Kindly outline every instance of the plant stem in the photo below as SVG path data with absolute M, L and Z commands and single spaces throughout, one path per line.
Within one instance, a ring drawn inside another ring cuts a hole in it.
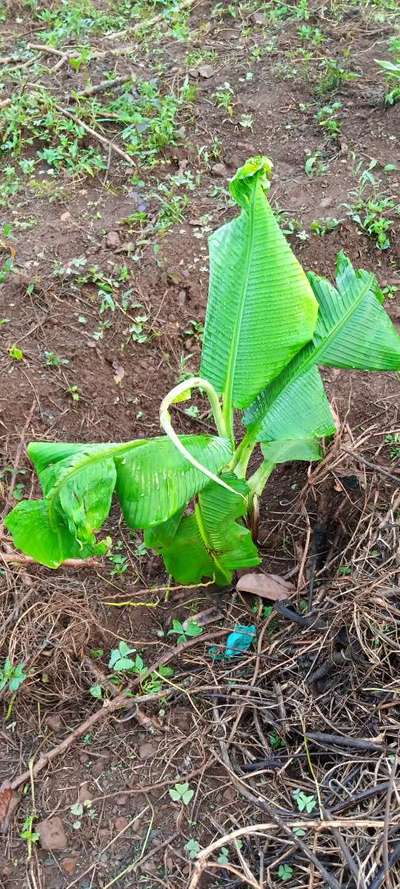
M 231 467 L 239 478 L 245 478 L 249 461 L 255 447 L 257 443 L 254 437 L 247 432 L 237 449 L 234 455 Z
M 250 478 L 247 481 L 251 495 L 261 496 L 266 483 L 273 471 L 276 464 L 270 461 L 263 460 L 263 462 Z

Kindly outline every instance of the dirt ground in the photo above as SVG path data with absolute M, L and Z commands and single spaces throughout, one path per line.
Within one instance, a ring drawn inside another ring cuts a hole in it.
M 398 752 L 400 709 L 398 674 L 400 660 L 398 375 L 322 371 L 339 424 L 338 439 L 320 465 L 287 464 L 278 468 L 261 504 L 259 537 L 265 570 L 291 577 L 297 587 L 297 622 L 234 590 L 171 589 L 159 560 L 112 515 L 113 556 L 92 568 L 50 570 L 7 562 L 7 536 L 0 554 L 0 659 L 23 665 L 28 677 L 15 694 L 1 690 L 0 781 L 9 782 L 27 769 L 20 802 L 0 845 L 0 885 L 6 889 L 156 889 L 264 887 L 378 889 L 400 885 L 400 844 Z M 208 283 L 207 236 L 234 212 L 225 185 L 237 167 L 253 154 L 268 154 L 275 167 L 270 201 L 303 267 L 333 278 L 336 254 L 343 248 L 355 266 L 373 270 L 385 291 L 387 311 L 400 327 L 400 104 L 384 102 L 389 86 L 374 60 L 400 57 L 400 16 L 396 0 L 267 3 L 149 2 L 42 4 L 11 1 L 0 7 L 0 369 L 0 495 L 4 512 L 38 488 L 23 446 L 28 440 L 113 441 L 158 435 L 160 398 L 187 373 L 198 368 Z M 174 675 L 151 689 L 152 699 L 99 720 L 32 779 L 28 768 L 102 706 L 88 690 L 100 682 L 111 701 L 116 688 L 107 677 L 109 654 L 122 640 L 139 651 L 148 666 L 170 652 Z M 138 150 L 130 150 L 116 98 L 124 93 L 123 78 L 141 102 L 139 82 L 145 81 L 157 126 L 138 124 Z M 257 624 L 256 649 L 231 664 L 213 660 L 208 649 L 239 622 Z M 205 612 L 204 634 L 179 653 L 170 624 Z M 197 400 L 195 412 L 176 411 L 179 432 L 212 429 L 204 404 Z M 57 849 L 34 837 L 38 823 L 59 817 Z M 194 791 L 187 805 L 170 797 L 177 781 Z M 319 565 L 314 540 L 321 529 L 325 537 L 325 561 Z M 313 584 L 313 622 L 303 616 Z M 176 97 L 171 124 L 164 98 Z M 200 852 L 217 840 L 222 843 L 202 860 Z M 68 155 L 65 133 L 77 149 Z

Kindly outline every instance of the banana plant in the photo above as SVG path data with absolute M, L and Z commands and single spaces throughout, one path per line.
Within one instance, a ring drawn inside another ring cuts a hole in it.
M 383 307 L 383 294 L 373 273 L 355 269 L 343 252 L 338 255 L 335 284 L 313 273 L 306 274 L 280 230 L 267 198 L 273 166 L 267 157 L 254 157 L 238 170 L 228 186 L 240 212 L 210 237 L 210 281 L 200 373 L 172 389 L 160 404 L 160 424 L 164 434 L 154 439 L 104 444 L 33 442 L 27 447 L 43 493 L 42 499 L 20 501 L 4 520 L 16 547 L 42 564 L 55 569 L 68 559 L 108 553 L 111 539 L 98 537 L 116 496 L 129 529 L 143 529 L 145 543 L 162 556 L 168 572 L 181 584 L 194 584 L 208 578 L 223 586 L 230 583 L 236 569 L 254 567 L 261 561 L 249 527 L 249 517 L 275 466 L 286 461 L 319 461 L 326 442 L 335 432 L 335 423 L 320 374 L 319 366 L 375 371 L 400 370 L 400 337 Z M 215 426 L 215 435 L 177 435 L 172 422 L 173 404 L 191 397 L 192 390 L 200 390 L 208 399 Z M 240 439 L 239 411 L 245 432 Z

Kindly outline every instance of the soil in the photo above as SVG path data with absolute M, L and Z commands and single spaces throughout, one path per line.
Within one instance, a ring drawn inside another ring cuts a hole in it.
M 400 224 L 394 212 L 390 249 L 380 250 L 347 213 L 362 173 L 372 162 L 380 192 L 400 202 L 400 104 L 384 107 L 385 86 L 373 59 L 388 57 L 388 42 L 399 32 L 396 11 L 367 4 L 312 4 L 306 24 L 323 32 L 326 40 L 305 63 L 297 18 L 267 19 L 274 4 L 229 7 L 224 2 L 213 17 L 213 4 L 202 0 L 189 12 L 189 37 L 180 40 L 166 27 L 157 42 L 129 38 L 148 76 L 164 61 L 163 89 L 171 89 L 186 76 L 199 93 L 182 114 L 180 138 L 161 152 L 153 169 L 138 167 L 135 183 L 126 164 L 110 148 L 107 170 L 96 177 L 50 176 L 43 162 L 43 196 L 27 185 L 2 208 L 2 223 L 13 225 L 12 238 L 1 239 L 3 262 L 13 249 L 14 271 L 0 289 L 0 350 L 0 488 L 6 500 L 21 440 L 109 441 L 159 435 L 158 404 L 183 370 L 197 370 L 201 343 L 195 323 L 204 321 L 208 278 L 207 235 L 234 214 L 224 190 L 229 175 L 252 154 L 268 154 L 274 163 L 271 203 L 292 225 L 291 245 L 304 267 L 333 278 L 336 253 L 343 248 L 355 266 L 372 270 L 390 293 L 385 306 L 400 330 Z M 347 451 L 356 448 L 359 459 L 342 451 L 320 470 L 293 463 L 278 468 L 261 504 L 259 536 L 265 570 L 296 576 L 318 519 L 328 522 L 329 561 L 316 602 L 332 621 L 327 636 L 316 636 L 307 654 L 307 631 L 279 616 L 259 666 L 267 690 L 273 680 L 286 717 L 274 710 L 272 723 L 291 756 L 280 764 L 270 739 L 266 751 L 246 714 L 232 760 L 243 765 L 243 744 L 251 761 L 275 756 L 275 764 L 263 779 L 282 818 L 293 803 L 286 786 L 315 793 L 312 773 L 306 773 L 305 729 L 354 735 L 384 744 L 378 753 L 362 754 L 363 768 L 352 783 L 348 756 L 318 764 L 331 809 L 368 785 L 386 781 L 398 739 L 399 703 L 396 687 L 384 671 L 376 679 L 373 642 L 368 641 L 369 661 L 356 662 L 353 678 L 335 676 L 319 688 L 304 679 L 333 650 L 344 627 L 365 643 L 379 607 L 394 627 L 387 669 L 396 669 L 398 617 L 374 600 L 368 584 L 381 583 L 383 556 L 360 556 L 358 533 L 373 532 L 394 501 L 396 463 L 384 438 L 398 431 L 398 375 L 322 371 L 341 429 L 340 442 Z M 184 694 L 143 705 L 143 711 L 119 712 L 88 733 L 24 787 L 23 798 L 0 850 L 0 882 L 3 889 L 78 889 L 189 887 L 194 864 L 185 847 L 193 837 L 202 847 L 235 828 L 271 819 L 243 800 L 221 759 L 219 732 L 229 708 L 225 697 Z M 214 608 L 207 632 L 252 619 L 264 633 L 265 613 L 253 614 L 251 597 L 205 589 L 165 592 L 169 582 L 156 555 L 140 555 L 140 535 L 128 535 L 115 512 L 110 522 L 111 533 L 123 541 L 129 571 L 118 576 L 106 559 L 95 568 L 47 570 L 36 567 L 13 568 L 5 563 L 0 573 L 2 620 L 1 657 L 28 664 L 30 677 L 13 700 L 4 700 L 0 739 L 0 779 L 7 782 L 61 740 L 101 705 L 87 693 L 96 680 L 89 663 L 106 673 L 108 654 L 122 638 L 140 651 L 149 665 L 171 644 L 171 621 Z M 243 849 L 260 880 L 246 883 L 239 851 L 227 858 L 237 874 L 222 866 L 203 874 L 201 887 L 279 886 L 284 879 L 277 871 L 287 852 L 283 833 L 262 847 L 258 839 Z M 209 659 L 207 643 L 199 642 L 173 661 L 177 687 L 224 685 L 234 679 L 248 687 L 255 669 L 254 656 L 229 669 Z M 157 188 L 173 174 L 185 177 L 190 170 L 196 183 L 182 218 L 164 232 L 123 224 L 142 205 L 152 222 L 159 207 Z M 103 79 L 108 66 L 119 76 L 130 71 L 131 58 L 117 55 L 110 60 L 91 60 L 90 74 L 64 66 L 46 82 L 59 98 Z M 0 42 L 1 55 L 10 56 L 22 38 L 40 43 L 40 29 L 28 5 L 8 9 Z M 45 851 L 40 842 L 30 847 L 20 836 L 24 819 L 32 813 L 39 822 L 58 816 L 65 832 L 64 848 Z M 333 94 L 318 98 L 319 59 L 325 57 L 347 61 L 358 78 L 339 83 Z M 292 850 L 287 886 L 329 886 L 299 850 Z M 318 106 L 340 100 L 341 134 L 331 141 L 314 118 Z M 334 847 L 321 845 L 315 832 L 314 851 L 345 886 L 356 886 Z M 361 852 L 348 826 L 347 842 L 365 862 L 370 851 L 379 869 L 378 829 L 365 827 Z M 176 411 L 177 430 L 197 432 L 211 427 L 201 401 L 197 418 Z M 117 307 L 101 311 L 94 267 L 111 280 Z M 214 52 L 206 78 L 185 64 L 186 53 L 195 48 Z M 38 492 L 28 459 L 21 452 L 17 477 L 26 497 Z M 363 557 L 362 568 L 369 571 L 365 601 L 344 570 Z M 212 95 L 227 82 L 233 91 L 233 115 L 215 105 Z M 196 793 L 187 807 L 173 801 L 168 790 L 187 781 Z M 341 221 L 324 237 L 311 233 L 311 222 L 330 217 Z M 305 160 L 317 151 L 325 166 L 319 175 L 306 175 Z M 389 606 L 399 609 L 398 566 L 384 582 L 393 588 Z M 138 314 L 144 317 L 145 342 L 135 342 L 129 330 Z M 93 37 L 93 48 L 117 48 L 122 38 Z M 379 818 L 373 802 L 354 811 L 360 817 Z M 330 697 L 344 706 L 338 718 L 330 716 Z M 63 358 L 60 366 L 48 366 L 46 352 Z M 9 357 L 13 344 L 24 351 L 23 361 Z M 370 697 L 377 682 L 384 688 L 378 703 Z M 123 290 L 131 291 L 125 309 L 119 299 Z M 18 87 L 7 80 L 2 98 Z M 387 556 L 399 557 L 390 537 Z M 392 887 L 398 884 L 400 872 L 394 865 Z M 393 708 L 381 711 L 382 696 Z M 303 567 L 309 579 L 310 558 Z

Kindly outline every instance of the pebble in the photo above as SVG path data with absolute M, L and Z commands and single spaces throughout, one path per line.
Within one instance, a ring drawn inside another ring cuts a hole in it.
M 128 819 L 124 816 L 118 816 L 114 821 L 114 825 L 115 829 L 118 833 L 125 829 L 128 825 L 129 823 Z
M 54 817 L 46 819 L 38 823 L 35 828 L 39 834 L 41 847 L 43 850 L 52 851 L 61 851 L 67 848 L 67 839 L 62 821 L 59 816 L 54 816 Z
M 63 870 L 68 874 L 71 875 L 75 872 L 77 865 L 77 858 L 73 857 L 68 857 L 62 860 L 62 866 Z
M 121 793 L 115 797 L 115 801 L 116 805 L 121 806 L 127 805 L 126 804 L 128 800 L 128 795 L 123 793 Z
M 109 231 L 106 237 L 106 247 L 110 249 L 115 249 L 119 247 L 121 243 L 120 237 L 118 231 Z
M 78 793 L 78 802 L 83 803 L 87 801 L 91 801 L 94 798 L 92 793 L 89 791 L 87 782 L 84 782 L 80 787 Z
M 140 745 L 138 752 L 140 759 L 147 759 L 155 755 L 158 748 L 159 747 L 150 741 L 147 741 Z
M 224 178 L 227 176 L 227 170 L 226 166 L 222 163 L 217 163 L 212 166 L 212 172 L 215 176 L 219 177 Z
M 62 727 L 62 722 L 61 718 L 59 714 L 52 714 L 54 715 L 49 715 L 46 719 L 47 724 L 49 728 L 56 732 L 60 730 Z

